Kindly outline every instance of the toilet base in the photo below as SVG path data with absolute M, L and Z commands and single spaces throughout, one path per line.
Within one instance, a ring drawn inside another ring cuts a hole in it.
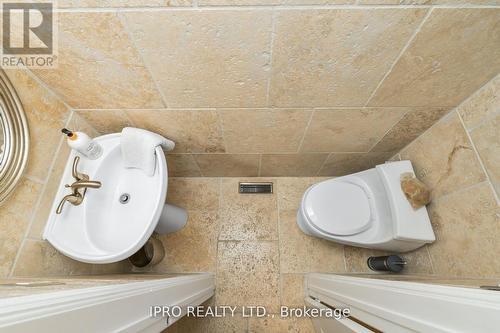
M 169 204 L 165 204 L 161 214 L 160 218 L 156 227 L 155 232 L 159 234 L 166 234 L 175 232 L 181 229 L 186 225 L 188 217 L 187 211 L 185 209 Z

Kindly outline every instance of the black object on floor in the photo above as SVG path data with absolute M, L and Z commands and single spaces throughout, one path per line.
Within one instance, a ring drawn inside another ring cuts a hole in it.
M 371 270 L 376 271 L 394 272 L 398 273 L 402 271 L 404 267 L 407 263 L 403 258 L 397 255 L 390 255 L 388 256 L 369 257 L 367 261 L 367 265 Z

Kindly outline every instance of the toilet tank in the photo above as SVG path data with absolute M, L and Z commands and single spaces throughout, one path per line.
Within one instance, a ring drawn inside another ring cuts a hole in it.
M 376 169 L 380 176 L 384 185 L 390 205 L 393 224 L 394 239 L 399 240 L 412 241 L 416 241 L 424 243 L 430 243 L 435 241 L 435 237 L 426 207 L 422 207 L 416 210 L 410 205 L 403 192 L 400 185 L 400 178 L 401 174 L 410 172 L 414 175 L 414 170 L 410 161 L 406 161 L 391 162 L 376 166 Z

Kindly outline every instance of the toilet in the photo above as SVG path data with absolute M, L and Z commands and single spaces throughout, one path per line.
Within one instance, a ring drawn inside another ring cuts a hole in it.
M 400 175 L 409 172 L 414 174 L 413 168 L 410 161 L 399 161 L 382 164 L 371 169 L 353 174 L 327 180 L 313 185 L 306 190 L 297 213 L 297 223 L 300 229 L 308 235 L 322 238 L 335 242 L 353 246 L 397 252 L 408 252 L 436 240 L 425 205 L 415 211 L 406 198 L 400 187 Z

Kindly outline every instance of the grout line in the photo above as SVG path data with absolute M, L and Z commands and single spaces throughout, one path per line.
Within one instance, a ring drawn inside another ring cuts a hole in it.
M 36 75 L 27 67 L 23 67 L 28 75 L 29 76 L 34 80 L 43 88 L 49 92 L 49 94 L 51 94 L 69 110 L 73 110 L 73 108 L 64 100 L 60 94 L 56 92 L 43 81 Z
M 497 79 L 499 79 L 500 81 L 500 74 L 497 74 L 488 80 L 478 88 L 469 95 L 467 96 L 460 102 L 455 106 L 453 108 L 459 109 L 460 108 L 470 100 L 482 93 L 483 91 L 487 89 L 490 84 Z
M 220 235 L 222 228 L 221 214 L 222 200 L 222 178 L 219 177 L 218 182 L 218 195 L 219 195 L 218 199 L 217 218 L 217 225 L 216 242 L 215 265 L 215 281 L 214 302 L 216 306 L 218 302 L 217 299 L 217 288 L 219 280 L 218 278 L 219 274 L 219 241 Z
M 126 110 L 118 110 L 122 112 L 120 112 L 125 118 L 132 126 L 137 127 L 137 126 L 134 120 L 131 118 Z
M 65 138 L 61 137 L 57 148 L 54 156 L 50 164 L 47 179 L 41 190 L 38 195 L 36 203 L 30 216 L 29 222 L 24 233 L 21 243 L 18 249 L 14 260 L 8 276 L 12 277 L 23 248 L 26 241 L 29 237 L 30 232 L 36 216 L 40 208 L 42 199 L 43 199 L 48 185 L 48 180 L 52 173 L 57 159 L 64 143 L 64 139 Z M 65 128 L 69 124 L 71 120 L 73 115 L 73 110 L 67 111 L 70 113 L 65 124 Z M 44 240 L 38 239 L 40 241 Z
M 401 9 L 430 8 L 459 9 L 490 8 L 498 9 L 500 6 L 496 5 L 466 4 L 437 4 L 433 5 L 425 4 L 410 4 L 406 5 L 392 4 L 367 5 L 359 4 L 321 4 L 317 5 L 311 4 L 281 5 L 271 5 L 267 4 L 259 5 L 200 5 L 197 0 L 194 0 L 192 5 L 188 6 L 177 6 L 173 7 L 159 6 L 154 7 L 150 6 L 125 7 L 121 6 L 113 7 L 83 7 L 57 8 L 55 12 L 60 13 L 83 12 L 135 12 L 140 11 L 144 12 L 167 11 L 186 11 L 205 10 L 216 11 L 239 10 L 269 10 L 273 9 L 286 10 L 328 9 L 368 9 L 366 10 Z
M 303 143 L 305 139 L 307 133 L 309 129 L 310 125 L 312 122 L 313 117 L 315 113 L 315 109 L 314 108 L 311 112 L 311 114 L 304 130 L 303 136 L 302 137 L 299 143 L 296 153 L 299 153 L 301 150 L 303 146 Z
M 449 117 L 451 117 L 456 109 L 457 108 L 452 108 L 445 114 L 439 119 L 432 124 L 432 125 L 410 142 L 399 150 L 396 154 L 400 154 L 415 142 L 421 138 L 426 133 L 430 131 L 435 127 L 437 126 L 443 121 Z
M 258 173 L 258 177 L 261 177 L 261 172 L 262 162 L 263 154 L 259 154 L 258 172 L 257 175 Z
M 276 12 L 273 8 L 272 14 L 271 33 L 270 43 L 269 68 L 269 75 L 267 84 L 266 101 L 266 106 L 270 106 L 270 93 L 271 85 L 273 70 L 273 55 L 274 43 L 276 32 L 275 33 L 276 25 Z
M 346 250 L 345 252 L 346 245 L 343 245 L 343 257 L 344 265 L 344 269 L 346 273 L 348 272 L 347 269 Z
M 319 169 L 315 175 L 317 177 L 319 177 L 321 172 L 333 153 L 328 153 L 328 154 L 325 160 L 322 164 Z
M 471 145 L 474 152 L 478 160 L 482 170 L 486 177 L 486 179 L 493 193 L 493 195 L 496 201 L 497 205 L 500 205 L 500 200 L 498 195 L 496 192 L 495 187 L 494 187 L 486 167 L 485 166 L 479 153 L 469 132 L 466 127 L 464 122 L 458 110 L 455 110 L 456 114 L 457 114 L 463 128 Z
M 373 152 L 372 150 L 393 130 L 410 112 L 414 112 L 416 110 L 414 109 L 409 109 L 405 112 L 404 112 L 402 116 L 387 130 L 384 134 L 368 151 L 369 152 Z
M 368 151 L 319 151 L 317 152 L 304 152 L 300 153 L 292 152 L 252 152 L 248 153 L 248 152 L 224 153 L 216 152 L 212 153 L 202 152 L 180 152 L 172 153 L 169 155 L 191 155 L 189 154 L 198 155 L 257 155 L 261 154 L 266 155 L 309 155 L 328 154 L 332 153 L 353 154 L 365 154 L 370 152 Z
M 459 116 L 460 120 L 465 128 L 465 129 L 467 133 L 467 130 L 461 117 L 460 113 L 458 111 L 459 109 L 477 94 L 484 90 L 487 85 L 498 77 L 500 77 L 500 74 L 499 74 L 489 81 L 487 82 L 477 90 L 474 92 L 459 104 L 456 106 L 450 108 L 450 110 L 439 119 L 426 130 L 405 146 L 399 150 L 398 154 L 401 154 L 404 150 L 415 142 L 423 135 L 432 129 L 439 124 L 444 120 L 447 118 L 452 116 L 455 111 Z
M 450 196 L 457 194 L 482 186 L 486 184 L 488 185 L 492 184 L 487 180 L 484 180 L 484 181 L 456 189 L 451 192 L 446 193 L 437 197 L 432 199 L 432 202 L 439 202 L 443 200 L 445 200 Z
M 135 38 L 133 37 L 126 19 L 122 13 L 118 12 L 116 14 L 123 27 L 123 29 L 127 35 L 132 45 L 136 51 L 140 59 L 141 60 L 146 71 L 149 75 L 160 97 L 164 107 L 167 107 L 168 105 L 166 97 L 163 92 L 160 88 L 158 82 L 153 75 L 153 73 L 145 60 L 144 56 L 140 49 L 137 46 Z
M 228 150 L 227 147 L 225 137 L 224 124 L 222 118 L 222 116 L 218 110 L 214 110 L 215 114 L 216 112 L 217 126 L 220 131 L 224 152 L 224 153 L 228 153 L 227 150 Z
M 432 273 L 432 274 L 436 274 L 436 273 L 433 262 L 430 252 L 429 248 L 429 244 L 426 244 L 425 246 L 426 250 L 429 260 Z
M 383 83 L 393 70 L 396 65 L 412 43 L 431 14 L 434 9 L 430 8 L 407 42 L 388 70 L 385 74 L 372 93 L 366 102 L 365 107 L 369 104 Z
M 278 111 L 307 111 L 314 110 L 319 112 L 337 110 L 343 110 L 376 109 L 392 109 L 409 108 L 418 109 L 427 108 L 429 107 L 401 106 L 365 106 L 361 105 L 359 106 L 322 106 L 318 107 L 314 106 L 300 106 L 288 107 L 272 106 L 268 107 L 264 106 L 260 107 L 220 107 L 216 106 L 204 107 L 175 107 L 153 108 L 101 108 L 97 109 L 89 108 L 69 108 L 78 111 L 97 112 L 108 111 L 155 111 L 159 112 L 178 111 L 218 111 L 251 110 Z M 456 106 L 432 106 L 432 108 L 440 109 L 447 108 L 451 109 Z
M 206 177 L 204 173 L 202 171 L 201 167 L 200 167 L 198 162 L 196 158 L 195 159 L 195 154 L 188 154 L 191 155 L 192 159 L 193 159 L 195 164 L 197 168 L 200 173 L 201 177 Z
M 39 184 L 44 185 L 46 181 L 41 179 L 37 177 L 32 176 L 27 174 L 23 174 L 25 175 L 21 175 L 25 178 L 31 181 Z
M 281 231 L 281 219 L 280 198 L 280 182 L 276 181 L 276 199 L 277 221 L 277 234 L 278 256 L 278 261 L 279 289 L 279 299 L 280 307 L 283 303 L 282 286 L 283 280 L 282 282 L 281 261 L 281 239 L 280 235 Z

